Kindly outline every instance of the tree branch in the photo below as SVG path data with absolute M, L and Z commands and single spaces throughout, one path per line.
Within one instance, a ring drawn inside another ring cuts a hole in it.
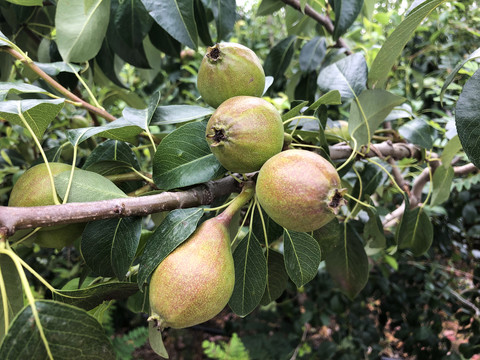
M 63 95 L 69 99 L 79 104 L 90 112 L 98 115 L 104 118 L 109 121 L 114 121 L 116 118 L 105 110 L 94 106 L 77 96 L 64 87 L 55 80 L 41 69 L 33 62 L 26 59 L 18 52 L 14 49 L 3 45 L 0 49 L 8 53 L 23 63 L 36 73 L 51 86 L 58 91 Z
M 0 230 L 7 231 L 10 236 L 17 230 L 62 224 L 77 223 L 112 218 L 117 218 L 131 216 L 145 216 L 153 213 L 210 204 L 216 198 L 240 191 L 239 182 L 234 178 L 231 176 L 208 182 L 184 191 L 176 192 L 164 192 L 159 194 L 135 198 L 124 198 L 91 202 L 32 207 L 16 207 L 0 206 Z
M 322 25 L 326 30 L 329 34 L 333 34 L 334 30 L 334 26 L 331 20 L 328 16 L 321 15 L 310 6 L 311 5 L 305 4 L 305 14 L 313 19 Z M 301 6 L 299 0 L 282 0 L 285 4 L 290 6 L 301 12 Z M 336 41 L 338 46 L 346 49 L 346 54 L 353 54 L 349 48 L 344 39 L 340 38 Z

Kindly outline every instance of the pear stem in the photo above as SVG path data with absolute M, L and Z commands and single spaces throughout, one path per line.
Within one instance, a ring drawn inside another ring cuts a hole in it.
M 255 192 L 255 186 L 253 181 L 248 181 L 243 183 L 242 191 L 240 193 L 232 202 L 221 214 L 216 217 L 223 220 L 227 223 L 229 223 L 235 214 L 246 204 L 251 200 Z

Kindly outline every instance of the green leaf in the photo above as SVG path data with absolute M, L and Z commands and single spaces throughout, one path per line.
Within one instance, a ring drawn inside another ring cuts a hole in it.
M 85 262 L 94 273 L 103 277 L 111 277 L 115 276 L 122 280 L 125 276 L 133 262 L 140 239 L 142 223 L 142 218 L 127 217 L 127 218 L 99 220 L 87 223 L 82 235 L 80 251 Z
M 369 248 L 381 249 L 386 247 L 386 240 L 382 223 L 380 217 L 376 208 L 366 207 L 365 210 L 369 216 L 369 221 L 365 224 L 363 236 Z M 373 201 L 369 201 L 370 204 L 373 205 Z
M 258 241 L 262 244 L 266 244 L 264 228 L 262 222 L 259 211 L 262 211 L 263 219 L 267 236 L 268 244 L 270 244 L 281 237 L 283 234 L 283 228 L 272 220 L 263 209 L 258 210 L 258 211 L 255 211 L 253 220 L 252 231 Z
M 9 40 L 8 37 L 3 34 L 4 33 L 0 31 L 0 46 L 12 47 L 7 42 L 2 40 L 2 39 Z
M 183 125 L 165 137 L 157 148 L 153 161 L 153 179 L 156 185 L 161 189 L 167 190 L 196 184 L 205 182 L 222 175 L 225 171 L 210 150 L 209 146 L 205 138 L 206 122 L 194 122 Z
M 5 315 L 7 315 L 10 324 L 11 323 L 16 314 L 24 307 L 23 299 L 22 284 L 16 267 L 10 257 L 4 254 L 0 254 L 0 276 L 5 286 L 6 298 L 0 295 L 0 344 L 3 339 L 7 331 L 5 327 Z M 4 303 L 6 303 L 7 309 L 7 314 L 4 313 Z
M 338 40 L 338 38 L 345 34 L 348 29 L 354 22 L 360 13 L 362 9 L 364 0 L 333 0 L 333 6 L 335 14 L 335 19 L 333 36 L 334 40 Z
M 301 114 L 303 109 L 307 104 L 308 106 L 308 101 L 296 101 L 291 104 L 293 107 L 287 112 L 282 115 L 282 120 L 285 121 Z
M 35 62 L 34 62 L 38 67 L 46 73 L 51 76 L 55 76 L 62 72 L 66 72 L 71 73 L 80 72 L 82 69 L 82 67 L 78 65 L 72 64 L 68 64 L 64 62 L 43 63 Z
M 68 202 L 87 202 L 129 197 L 125 193 L 118 188 L 115 184 L 106 178 L 96 173 L 79 169 L 75 169 L 68 197 Z M 55 182 L 55 186 L 59 195 L 63 200 L 67 189 L 70 178 L 70 171 L 65 171 L 58 174 L 54 177 Z
M 333 90 L 323 95 L 318 99 L 311 105 L 308 107 L 307 111 L 310 110 L 316 110 L 322 105 L 339 105 L 342 103 L 341 100 L 341 96 L 339 91 L 337 90 Z
M 313 232 L 313 236 L 318 243 L 320 247 L 323 261 L 326 258 L 328 253 L 329 253 L 340 244 L 343 243 L 343 233 L 344 229 L 337 219 L 334 219 L 319 229 L 318 229 Z
M 56 42 L 62 58 L 65 62 L 85 62 L 96 56 L 100 49 L 108 27 L 110 11 L 110 0 L 58 0 L 55 14 L 56 36 Z
M 351 105 L 349 122 L 348 127 L 351 137 L 357 139 L 357 148 L 363 145 L 367 145 L 371 140 L 374 133 L 380 126 L 387 116 L 393 109 L 394 107 L 403 103 L 405 99 L 384 90 L 378 89 L 374 90 L 365 90 L 355 100 Z
M 167 359 L 169 358 L 168 353 L 164 345 L 162 336 L 162 332 L 159 331 L 158 328 L 154 327 L 154 326 L 153 322 L 149 322 L 149 343 L 151 347 L 155 352 L 157 354 L 162 357 Z
M 67 139 L 75 146 L 94 136 L 106 137 L 107 138 L 130 142 L 135 141 L 135 136 L 142 132 L 142 128 L 122 117 L 114 121 L 101 126 L 80 128 L 81 129 L 73 129 L 67 130 Z
M 193 120 L 200 119 L 213 113 L 213 109 L 192 105 L 167 105 L 157 107 L 151 121 L 151 125 L 159 125 L 174 124 L 186 122 Z
M 326 92 L 337 90 L 340 92 L 342 99 L 350 99 L 359 95 L 362 91 L 366 89 L 367 71 L 367 65 L 364 57 L 361 53 L 357 53 L 344 58 L 322 69 L 319 74 L 317 79 L 317 83 L 321 91 Z
M 285 268 L 285 263 L 283 255 L 275 250 L 270 249 L 268 250 L 267 271 L 267 279 L 265 291 L 261 300 L 260 305 L 267 305 L 273 301 L 280 297 L 286 288 L 288 283 L 288 275 Z
M 318 242 L 311 236 L 305 233 L 290 231 L 285 229 L 284 234 L 284 248 L 285 264 L 286 270 L 291 280 L 295 283 L 297 287 L 301 287 L 310 281 L 316 276 L 321 259 L 321 251 Z
M 207 11 L 204 4 L 201 0 L 194 0 L 194 11 L 197 29 L 198 35 L 200 39 L 204 45 L 209 46 L 214 43 L 211 37 L 210 32 L 210 28 L 208 20 Z
M 443 84 L 440 94 L 440 101 L 443 102 L 443 96 L 446 90 L 453 80 L 461 68 L 469 61 L 478 58 L 480 58 L 480 48 L 476 50 L 465 59 L 458 64 L 448 75 Z
M 315 37 L 306 43 L 302 48 L 300 53 L 299 62 L 300 67 L 301 71 L 306 73 L 317 70 L 325 57 L 327 49 L 326 40 L 324 37 Z
M 237 245 L 233 253 L 235 272 L 235 283 L 233 293 L 228 303 L 231 309 L 239 316 L 246 316 L 259 305 L 265 290 L 267 278 L 267 263 L 260 244 L 253 234 L 249 233 Z
M 111 0 L 111 21 L 115 30 L 115 32 L 129 48 L 136 48 L 142 45 L 143 40 L 149 32 L 154 20 L 149 15 L 141 1 L 133 1 Z
M 433 241 L 433 226 L 429 218 L 425 213 L 422 208 L 408 209 L 408 203 L 406 203 L 406 210 L 403 215 L 400 224 L 397 229 L 396 236 L 396 241 L 400 249 L 410 248 L 414 256 L 419 256 L 426 252 L 430 247 Z
M 182 44 L 173 38 L 172 36 L 156 23 L 154 23 L 149 33 L 149 38 L 153 45 L 158 49 L 166 54 L 171 56 L 178 57 L 182 48 Z
M 276 11 L 280 9 L 285 6 L 285 2 L 284 4 L 281 0 L 262 0 L 257 10 L 256 16 L 264 16 L 272 14 Z
M 48 125 L 53 121 L 64 105 L 64 99 L 55 99 L 51 100 L 16 100 L 0 102 L 0 115 L 10 122 L 25 127 L 18 113 L 21 112 L 37 138 L 41 139 Z
M 7 82 L 5 83 L 0 83 L 0 101 L 4 101 L 9 93 L 17 94 L 32 93 L 40 93 L 47 94 L 48 91 L 36 86 L 24 83 L 11 83 Z
M 198 45 L 198 35 L 195 23 L 193 0 L 165 0 L 160 2 L 155 0 L 142 0 L 142 2 L 149 13 L 157 23 L 173 37 L 173 38 L 191 48 L 196 50 Z
M 59 290 L 53 294 L 54 300 L 63 302 L 86 310 L 90 310 L 101 304 L 105 301 L 127 298 L 139 291 L 136 283 L 127 282 L 111 281 L 103 283 L 95 283 L 78 289 L 79 277 L 71 281 L 67 284 L 70 288 Z M 75 283 L 76 287 L 72 287 Z
M 289 36 L 278 43 L 271 49 L 265 60 L 264 65 L 265 75 L 272 76 L 276 79 L 281 78 L 284 74 L 291 62 L 294 52 L 294 48 L 296 40 L 296 36 Z
M 476 167 L 480 167 L 480 147 L 478 143 L 480 136 L 480 98 L 478 95 L 480 92 L 480 70 L 477 70 L 474 74 L 465 84 L 456 104 L 455 115 L 456 125 L 459 138 L 465 152 L 469 159 Z
M 385 173 L 375 165 L 366 163 L 364 167 L 360 173 L 360 179 L 356 180 L 353 190 L 350 195 L 355 198 L 362 200 L 367 196 L 372 195 L 376 192 L 378 187 L 383 184 L 387 177 Z M 362 193 L 360 197 L 360 180 L 362 185 Z
M 398 130 L 399 134 L 410 142 L 423 148 L 427 149 L 431 149 L 433 145 L 433 128 L 422 118 L 417 118 L 410 121 L 401 126 Z
M 408 15 L 395 29 L 386 40 L 375 58 L 370 70 L 368 78 L 368 84 L 370 88 L 381 88 L 385 86 L 389 73 L 403 49 L 412 36 L 416 29 L 421 23 L 433 10 L 447 0 L 426 0 L 414 9 Z
M 158 106 L 160 99 L 160 92 L 157 92 L 150 98 L 148 107 L 145 109 L 136 109 L 129 107 L 125 107 L 122 112 L 123 118 L 127 120 L 128 122 L 137 126 L 144 130 L 147 130 L 154 115 Z
M 359 235 L 348 223 L 344 228 L 343 241 L 335 247 L 329 251 L 325 258 L 326 268 L 329 273 L 335 282 L 348 297 L 353 300 L 364 287 L 368 280 L 369 268 L 368 263 L 368 259 Z
M 7 0 L 8 2 L 19 5 L 24 6 L 43 6 L 43 0 Z
M 222 40 L 226 40 L 233 29 L 237 17 L 236 10 L 236 0 L 213 0 L 211 3 L 211 7 L 215 20 L 217 32 L 217 42 L 220 42 Z
M 143 253 L 139 260 L 140 265 L 137 282 L 140 289 L 157 266 L 174 250 L 190 236 L 197 229 L 197 224 L 205 211 L 201 208 L 191 208 L 189 209 L 178 209 L 171 211 L 149 239 L 146 245 Z
M 82 169 L 95 172 L 101 175 L 117 174 L 118 173 L 124 172 L 126 167 L 132 167 L 138 170 L 141 170 L 135 154 L 128 144 L 117 140 L 107 140 L 98 145 L 90 154 L 86 159 Z
M 433 180 L 432 184 L 433 188 L 431 203 L 432 206 L 439 205 L 448 200 L 450 196 L 451 192 L 451 187 L 453 180 L 455 174 L 453 168 L 450 163 L 446 163 L 436 169 L 433 175 Z
M 446 165 L 451 164 L 451 163 L 453 159 L 458 153 L 462 148 L 459 137 L 460 136 L 456 135 L 454 137 L 449 140 L 444 149 L 441 155 L 441 160 L 444 165 Z
M 106 335 L 102 326 L 96 319 L 83 310 L 73 306 L 55 302 L 42 300 L 35 303 L 45 336 L 54 360 L 68 360 L 72 359 L 81 360 L 93 359 L 104 360 L 115 359 L 115 354 L 109 339 Z M 47 359 L 47 354 L 30 306 L 26 306 L 15 319 L 0 348 L 0 358 L 4 360 Z

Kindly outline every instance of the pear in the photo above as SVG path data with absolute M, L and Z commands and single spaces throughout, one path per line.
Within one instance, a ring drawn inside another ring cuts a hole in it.
M 161 330 L 167 327 L 178 328 L 190 327 L 209 320 L 218 314 L 227 304 L 233 292 L 235 277 L 234 265 L 230 242 L 229 225 L 236 212 L 253 197 L 254 187 L 252 183 L 246 183 L 242 191 L 223 213 L 202 223 L 193 234 L 164 259 L 153 272 L 149 286 L 149 297 L 151 314 L 148 321 L 154 321 L 154 325 Z

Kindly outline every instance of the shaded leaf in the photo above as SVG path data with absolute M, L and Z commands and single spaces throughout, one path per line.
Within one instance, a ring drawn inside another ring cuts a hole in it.
M 276 11 L 280 9 L 285 6 L 285 2 L 284 4 L 283 1 L 279 0 L 262 0 L 257 10 L 256 16 L 264 16 L 272 14 Z
M 112 281 L 104 283 L 97 283 L 78 289 L 78 278 L 76 279 L 77 288 L 69 289 L 63 289 L 53 294 L 54 300 L 75 306 L 86 310 L 90 310 L 106 301 L 126 298 L 138 292 L 138 287 L 136 283 Z
M 368 247 L 373 248 L 385 248 L 386 244 L 386 240 L 382 223 L 379 215 L 376 208 L 365 207 L 365 211 L 369 214 L 369 219 L 364 228 L 364 238 L 367 243 Z M 373 205 L 373 201 L 369 201 L 370 204 Z
M 351 299 L 355 298 L 364 287 L 368 280 L 369 269 L 367 256 L 360 238 L 356 230 L 347 224 L 344 228 L 344 232 L 342 235 L 343 241 L 329 251 L 325 258 L 326 268 L 336 283 L 347 296 Z
M 123 280 L 131 265 L 134 259 L 141 235 L 142 219 L 140 218 L 127 217 L 127 218 L 99 220 L 87 223 L 82 235 L 80 250 L 83 258 L 91 270 L 97 275 L 104 277 L 116 277 Z
M 112 171 L 111 167 L 117 168 L 121 167 L 122 169 L 127 166 L 139 170 L 140 168 L 136 155 L 128 144 L 117 140 L 107 140 L 98 145 L 87 157 L 82 168 L 84 170 L 93 171 L 103 175 L 118 173 L 118 171 Z M 101 166 L 101 172 L 95 165 L 99 163 L 104 164 L 107 162 L 113 164 L 109 166 Z
M 55 14 L 56 36 L 56 42 L 58 46 L 58 50 L 65 62 L 85 62 L 95 57 L 100 49 L 108 27 L 110 12 L 110 0 L 58 0 Z
M 465 84 L 456 104 L 455 113 L 455 120 L 459 138 L 465 152 L 470 160 L 476 167 L 480 167 L 480 148 L 479 144 L 480 134 L 480 98 L 478 95 L 480 92 L 480 70 L 477 70 L 474 74 Z
M 431 149 L 433 145 L 433 128 L 422 118 L 417 118 L 411 121 L 410 121 L 403 125 L 398 129 L 399 134 L 412 143 L 426 149 Z
M 278 43 L 271 49 L 265 60 L 264 65 L 265 75 L 274 77 L 274 79 L 280 78 L 285 72 L 290 64 L 294 53 L 294 47 L 296 39 L 296 36 L 289 36 Z
M 160 225 L 151 236 L 146 244 L 145 249 L 139 260 L 140 267 L 137 280 L 139 288 L 142 289 L 143 285 L 151 274 L 160 263 L 164 259 L 193 233 L 197 229 L 197 224 L 205 211 L 201 208 L 191 208 L 189 209 L 178 209 L 171 211 Z
M 210 32 L 208 20 L 206 10 L 202 1 L 200 0 L 194 0 L 194 9 L 197 29 L 198 35 L 200 39 L 205 46 L 210 46 L 214 43 L 211 37 Z
M 338 40 L 338 38 L 342 36 L 354 22 L 360 13 L 362 9 L 364 1 L 362 0 L 333 0 L 333 6 L 335 14 L 335 19 L 333 36 L 334 40 Z
M 361 53 L 357 53 L 344 58 L 326 67 L 321 70 L 317 79 L 317 83 L 321 91 L 326 92 L 333 90 L 337 90 L 340 92 L 342 99 L 350 99 L 359 95 L 362 91 L 366 89 L 367 71 L 367 65 L 364 57 Z
M 166 105 L 157 107 L 151 121 L 151 125 L 155 125 L 174 124 L 186 122 L 197 119 L 200 119 L 213 113 L 213 109 L 192 105 Z
M 46 73 L 51 76 L 55 76 L 61 73 L 62 72 L 73 73 L 82 71 L 82 67 L 78 65 L 74 64 L 68 64 L 64 62 L 43 63 L 35 62 L 34 62 L 38 67 Z
M 441 159 L 443 164 L 446 165 L 451 164 L 451 163 L 453 159 L 462 148 L 458 135 L 455 135 L 454 137 L 450 139 L 444 148 L 444 149 L 441 155 Z
M 288 275 L 286 271 L 285 266 L 284 258 L 282 254 L 272 249 L 268 249 L 267 272 L 267 279 L 265 291 L 261 300 L 260 305 L 266 305 L 270 303 L 280 297 L 286 288 L 288 281 Z
M 291 280 L 295 283 L 297 287 L 301 287 L 310 281 L 316 276 L 321 259 L 321 251 L 318 242 L 311 236 L 305 233 L 290 231 L 285 229 L 283 238 L 284 240 L 284 253 L 286 270 Z
M 435 171 L 433 175 L 433 180 L 432 184 L 433 188 L 431 203 L 432 206 L 439 205 L 448 200 L 450 196 L 451 192 L 451 187 L 454 176 L 454 171 L 452 166 L 448 163 L 438 167 Z
M 22 284 L 16 267 L 10 257 L 4 254 L 0 254 L 0 275 L 5 287 L 6 299 L 0 293 L 0 344 L 3 339 L 7 330 L 5 327 L 5 318 L 8 317 L 10 324 L 15 316 L 24 306 L 23 299 Z M 5 314 L 4 309 L 5 304 L 7 308 L 7 314 Z
M 217 32 L 217 42 L 220 42 L 222 40 L 226 40 L 228 36 L 233 29 L 236 19 L 236 0 L 212 0 L 211 7 L 215 20 Z
M 304 72 L 308 72 L 313 71 L 318 69 L 326 54 L 327 48 L 326 41 L 324 37 L 315 37 L 306 43 L 302 48 L 300 54 L 299 61 L 300 69 Z
M 141 1 L 131 1 L 111 0 L 111 22 L 113 25 L 116 33 L 129 48 L 136 48 L 140 46 L 143 40 L 150 30 L 153 20 L 148 13 Z
M 235 270 L 235 283 L 233 293 L 228 303 L 231 309 L 239 316 L 246 316 L 259 305 L 265 290 L 267 278 L 267 263 L 260 244 L 253 234 L 249 233 L 239 242 L 234 251 L 233 255 Z
M 193 0 L 165 0 L 160 2 L 155 0 L 142 0 L 142 2 L 149 13 L 154 20 L 175 39 L 193 49 L 197 50 L 198 40 L 198 35 L 195 23 Z
M 283 234 L 283 228 L 272 220 L 260 206 L 260 209 L 262 212 L 265 229 L 267 236 L 268 244 L 270 244 L 281 237 Z M 265 244 L 265 234 L 264 229 L 258 207 L 254 214 L 252 229 L 252 231 L 256 238 L 261 244 Z
M 54 359 L 63 360 L 76 359 L 80 360 L 95 359 L 104 360 L 115 359 L 115 353 L 109 339 L 104 332 L 102 325 L 93 317 L 83 310 L 70 305 L 49 301 L 42 300 L 35 303 L 45 336 Z M 0 358 L 5 360 L 40 359 L 48 358 L 38 327 L 34 326 L 35 320 L 30 306 L 26 306 L 15 319 L 0 348 Z
M 310 110 L 316 110 L 322 105 L 339 105 L 342 103 L 341 100 L 341 96 L 339 91 L 337 90 L 333 90 L 323 95 L 318 99 L 311 105 L 308 107 L 307 111 Z
M 153 161 L 153 180 L 158 187 L 165 190 L 197 184 L 210 180 L 223 174 L 225 170 L 212 153 L 205 138 L 206 122 L 194 122 L 183 125 L 165 137 L 157 148 Z
M 182 47 L 181 43 L 174 39 L 172 36 L 156 23 L 154 23 L 149 33 L 149 38 L 152 44 L 159 50 L 170 56 L 178 57 L 180 55 L 181 47 Z
M 148 325 L 149 329 L 149 343 L 151 347 L 155 352 L 155 353 L 164 358 L 169 358 L 168 353 L 164 345 L 161 331 L 158 331 L 158 327 L 154 327 L 154 323 L 150 321 Z
M 41 93 L 45 94 L 49 92 L 36 86 L 25 83 L 13 83 L 7 82 L 5 83 L 0 83 L 0 101 L 5 100 L 9 93 L 17 94 L 30 93 Z
M 406 210 L 403 215 L 400 224 L 397 229 L 396 238 L 397 243 L 400 249 L 410 248 L 414 256 L 419 256 L 426 252 L 430 247 L 433 241 L 433 226 L 428 216 L 423 210 L 422 208 L 408 209 L 408 202 L 406 205 Z

